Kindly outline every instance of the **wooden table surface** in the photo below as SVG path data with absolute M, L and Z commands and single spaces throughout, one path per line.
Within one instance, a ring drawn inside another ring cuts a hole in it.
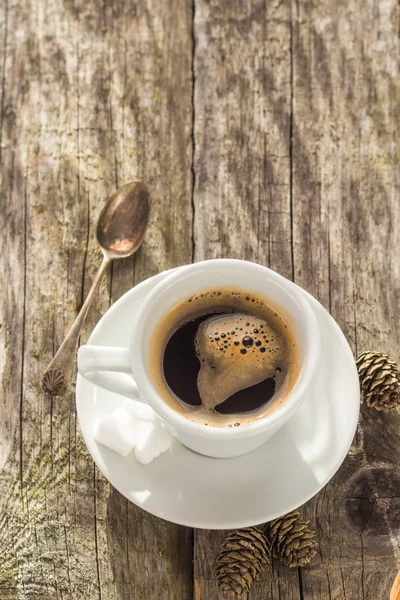
M 3 0 L 0 4 L 1 273 L 0 363 L 2 374 L 0 434 L 0 600 L 215 600 L 219 597 L 211 567 L 224 532 L 195 531 L 156 519 L 128 502 L 102 477 L 86 450 L 76 418 L 73 372 L 66 395 L 52 402 L 40 392 L 40 376 L 73 321 L 102 258 L 95 244 L 94 224 L 107 195 L 134 175 L 146 181 L 153 200 L 151 221 L 144 246 L 135 257 L 112 267 L 90 312 L 82 338 L 84 342 L 100 317 L 122 294 L 147 277 L 174 266 L 211 257 L 237 257 L 260 262 L 293 279 L 317 297 L 339 323 L 356 353 L 373 347 L 399 357 L 400 259 L 399 42 L 400 14 L 398 0 Z M 275 564 L 251 590 L 248 600 L 387 600 L 400 563 L 400 414 L 382 414 L 363 408 L 359 428 L 346 461 L 328 486 L 302 509 L 318 532 L 319 554 L 307 568 L 290 570 Z

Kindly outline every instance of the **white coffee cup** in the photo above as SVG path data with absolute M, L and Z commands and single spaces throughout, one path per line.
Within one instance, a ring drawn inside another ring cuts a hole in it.
M 101 387 L 137 399 L 139 389 L 142 397 L 163 420 L 171 433 L 183 444 L 196 452 L 213 457 L 224 458 L 242 455 L 260 446 L 281 428 L 304 401 L 318 374 L 321 348 L 319 328 L 314 313 L 300 288 L 277 273 L 263 266 L 250 262 L 231 259 L 216 259 L 188 265 L 172 272 L 156 285 L 146 298 L 137 315 L 132 315 L 132 321 L 125 325 L 131 329 L 129 348 L 87 345 L 80 348 L 78 354 L 78 370 L 84 378 Z M 150 376 L 151 339 L 156 326 L 182 301 L 199 292 L 226 287 L 234 287 L 265 297 L 268 303 L 287 319 L 298 349 L 299 369 L 297 378 L 285 400 L 277 409 L 264 417 L 239 427 L 216 427 L 195 422 L 174 409 L 162 398 Z M 124 378 L 109 372 L 127 373 L 133 377 L 128 387 Z

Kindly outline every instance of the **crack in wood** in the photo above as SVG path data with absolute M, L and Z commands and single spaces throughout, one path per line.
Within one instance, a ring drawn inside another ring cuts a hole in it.
M 302 569 L 300 567 L 297 569 L 298 573 L 298 578 L 299 592 L 299 596 L 300 600 L 305 600 L 303 585 L 302 573 Z
M 9 0 L 4 0 L 4 25 L 3 48 L 2 75 L 1 84 L 1 90 L 0 113 L 0 164 L 2 157 L 2 150 L 3 128 L 4 115 L 5 97 L 5 76 L 7 56 L 8 32 L 9 18 Z
M 347 600 L 346 597 L 345 587 L 345 583 L 344 579 L 343 572 L 342 568 L 340 568 L 341 581 L 342 585 L 343 595 L 343 600 Z
M 361 542 L 361 586 L 362 596 L 363 600 L 365 597 L 365 593 L 364 574 L 365 570 L 364 557 L 364 547 L 363 538 L 361 534 L 360 538 Z
M 196 150 L 196 105 L 196 49 L 196 0 L 192 0 L 191 40 L 192 45 L 191 66 L 192 89 L 191 100 L 191 105 L 192 109 L 191 116 L 191 133 L 192 153 L 191 172 L 192 176 L 191 203 L 192 216 L 191 223 L 191 231 L 192 249 L 191 262 L 194 262 L 196 254 L 196 246 L 195 225 L 196 211 L 195 198 L 196 176 L 195 162 Z
M 327 581 L 328 591 L 329 599 L 333 598 L 332 597 L 331 592 L 331 588 L 329 576 L 329 572 L 326 572 L 326 577 Z
M 293 52 L 294 54 L 293 30 L 294 26 L 293 19 L 294 19 L 293 15 L 292 0 L 290 3 L 290 106 L 289 129 L 289 167 L 290 171 L 289 176 L 290 213 L 290 244 L 292 273 L 292 281 L 295 281 L 295 270 L 294 247 L 294 226 L 293 203 L 293 174 L 294 170 L 293 149 L 293 133 L 294 111 L 294 59 Z
M 19 425 L 19 445 L 20 471 L 21 493 L 23 489 L 23 429 L 24 387 L 25 365 L 25 342 L 26 320 L 26 303 L 27 281 L 27 208 L 28 204 L 27 199 L 27 173 L 25 173 L 24 190 L 24 209 L 23 224 L 24 230 L 23 253 L 23 297 L 22 320 L 22 335 L 21 358 L 20 387 Z M 12 173 L 14 172 L 14 154 L 13 152 Z M 13 191 L 13 177 L 11 180 L 11 194 Z

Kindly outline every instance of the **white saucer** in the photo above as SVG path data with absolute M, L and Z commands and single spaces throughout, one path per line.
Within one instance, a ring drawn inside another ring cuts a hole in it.
M 123 397 L 96 387 L 78 375 L 76 392 L 78 418 L 85 442 L 95 462 L 103 474 L 121 494 L 148 512 L 172 522 L 192 527 L 212 529 L 231 529 L 262 523 L 282 515 L 303 504 L 321 490 L 338 470 L 348 451 L 355 433 L 359 412 L 359 384 L 354 359 L 343 333 L 328 312 L 312 297 L 304 291 L 318 319 L 323 345 L 321 370 L 312 393 L 287 424 L 282 427 L 275 436 L 258 449 L 247 455 L 231 459 L 215 459 L 196 454 L 174 440 L 170 450 L 148 465 L 140 465 L 132 455 L 122 458 L 93 440 L 93 426 L 98 417 L 111 411 L 124 401 Z M 165 276 L 164 272 L 145 281 L 128 292 L 111 307 L 98 323 L 89 340 L 91 344 L 118 346 L 128 346 L 129 324 L 152 287 Z

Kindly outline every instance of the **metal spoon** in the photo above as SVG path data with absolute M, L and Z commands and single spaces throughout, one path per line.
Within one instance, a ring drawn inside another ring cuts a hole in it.
M 42 390 L 46 393 L 53 396 L 58 394 L 64 386 L 68 369 L 72 363 L 80 333 L 93 298 L 103 276 L 111 261 L 128 257 L 134 254 L 142 243 L 148 221 L 150 203 L 148 190 L 143 183 L 137 180 L 132 180 L 120 188 L 112 195 L 108 199 L 99 217 L 96 232 L 96 237 L 104 256 L 103 260 L 93 283 L 76 319 L 62 344 L 47 368 L 42 380 Z

